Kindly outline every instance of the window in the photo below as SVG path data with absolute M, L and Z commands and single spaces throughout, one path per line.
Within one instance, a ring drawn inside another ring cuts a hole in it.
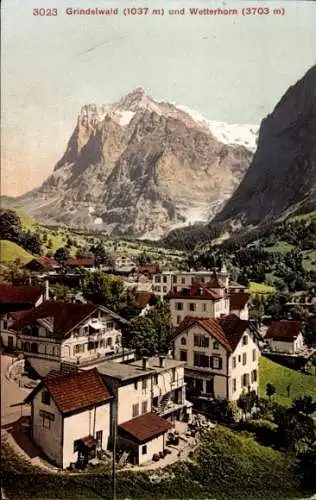
M 147 388 L 147 379 L 143 379 L 142 382 L 142 390 L 146 390 Z
M 186 345 L 186 339 L 187 338 L 183 337 L 181 339 L 181 345 Z
M 209 394 L 214 394 L 214 378 L 210 379 L 212 380 L 207 380 L 206 383 L 206 393 Z
M 216 340 L 213 344 L 213 348 L 216 350 L 220 349 L 219 348 L 219 342 L 217 341 Z
M 242 387 L 248 387 L 249 385 L 249 374 L 243 374 L 241 378 L 241 383 Z
M 113 329 L 114 327 L 114 323 L 112 321 L 108 321 L 106 324 L 106 327 L 109 329 Z
M 134 389 L 137 390 L 138 388 L 138 381 L 136 381 L 138 380 L 134 381 Z
M 132 414 L 133 418 L 138 416 L 139 414 L 139 404 L 137 403 L 138 404 L 133 404 L 132 409 Z
M 167 283 L 167 276 L 163 276 L 163 283 Z
M 179 314 L 177 317 L 177 324 L 181 323 L 181 317 Z
M 97 443 L 100 447 L 102 446 L 102 442 L 103 432 L 104 431 L 100 430 L 96 432 L 96 439 Z
M 161 277 L 159 276 L 155 276 L 155 281 L 156 283 L 160 283 L 161 281 Z
M 173 283 L 175 283 L 176 285 L 177 281 L 177 276 L 174 275 L 172 278 Z
M 182 277 L 181 279 L 181 283 L 184 284 L 185 284 L 185 277 Z
M 242 356 L 242 364 L 245 365 L 246 365 L 247 361 L 247 353 L 243 353 Z
M 239 355 L 238 358 L 238 363 L 242 362 L 241 361 L 241 355 Z
M 146 455 L 147 453 L 147 445 L 143 445 L 142 448 L 142 455 Z
M 185 350 L 180 350 L 180 361 L 185 361 L 186 363 L 187 359 L 187 351 Z
M 166 293 L 167 291 L 167 287 L 165 286 L 163 286 L 163 293 Z
M 77 354 L 81 352 L 84 352 L 84 344 L 78 344 L 74 346 L 74 354 Z
M 206 312 L 207 310 L 207 305 L 208 304 L 204 303 L 203 302 L 202 307 L 203 312 Z
M 183 303 L 181 302 L 177 302 L 176 305 L 176 310 L 183 310 Z
M 198 353 L 194 353 L 194 366 L 203 367 L 209 367 L 209 357 L 203 354 Z
M 218 356 L 213 356 L 212 365 L 214 369 L 220 369 L 218 370 L 222 369 L 222 358 L 221 358 Z
M 201 335 L 194 335 L 194 346 L 197 347 L 203 347 L 208 348 L 209 346 L 209 337 L 208 337 Z
M 257 370 L 253 370 L 251 373 L 251 382 L 256 382 L 257 380 Z
M 109 347 L 112 346 L 113 340 L 112 336 L 111 338 L 110 336 L 107 340 L 107 344 L 105 344 Z
M 143 401 L 142 404 L 142 414 L 143 414 L 147 413 L 147 409 L 148 405 L 147 401 Z
M 252 354 L 252 360 L 255 361 L 256 361 L 257 356 L 256 349 L 253 349 Z
M 42 427 L 46 429 L 50 429 L 51 427 L 51 422 L 55 420 L 55 415 L 52 413 L 42 410 L 41 411 L 40 409 L 39 414 L 42 419 Z
M 242 339 L 242 343 L 243 345 L 247 345 L 248 343 L 248 336 L 246 335 L 244 335 Z
M 189 306 L 189 311 L 195 311 L 196 309 L 196 304 L 194 303 L 190 303 Z
M 48 391 L 43 391 L 42 394 L 42 403 L 48 405 L 50 405 L 50 395 Z
M 236 382 L 236 378 L 235 377 L 232 381 L 232 391 L 233 393 L 236 392 L 237 387 L 235 386 L 237 386 Z
M 232 359 L 232 367 L 233 369 L 236 368 L 236 359 L 235 355 Z
M 158 384 L 158 374 L 154 374 L 153 381 L 155 386 L 156 385 Z
M 174 367 L 172 370 L 172 382 L 175 382 L 176 378 L 176 370 Z

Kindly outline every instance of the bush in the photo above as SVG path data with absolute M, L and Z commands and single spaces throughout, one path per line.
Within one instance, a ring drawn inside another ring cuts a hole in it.
M 271 446 L 276 444 L 277 436 L 277 430 L 278 426 L 274 423 L 268 420 L 260 419 L 256 420 L 240 421 L 238 428 L 241 430 L 245 430 L 253 434 L 258 442 L 266 446 Z

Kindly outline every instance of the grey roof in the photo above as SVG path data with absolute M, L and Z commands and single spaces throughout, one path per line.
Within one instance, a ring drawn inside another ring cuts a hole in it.
M 97 368 L 99 373 L 122 381 L 126 380 L 140 377 L 145 375 L 149 375 L 154 372 L 150 369 L 144 370 L 142 369 L 142 365 L 140 362 L 140 366 L 135 366 L 132 364 L 125 364 L 107 361 L 103 363 L 98 364 Z
M 160 367 L 160 361 L 158 356 L 154 357 L 151 357 L 147 359 L 147 364 L 148 368 L 154 371 L 155 373 L 178 367 L 183 366 L 187 363 L 183 361 L 179 361 L 171 358 L 164 357 L 164 367 Z M 132 365 L 136 367 L 142 367 L 142 360 L 138 360 L 131 363 L 131 365 Z

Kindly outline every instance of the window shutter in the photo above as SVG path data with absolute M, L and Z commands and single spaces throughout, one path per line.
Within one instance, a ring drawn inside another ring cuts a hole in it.
M 213 356 L 210 356 L 209 359 L 209 367 L 212 368 L 213 368 Z
M 222 367 L 222 358 L 219 358 L 219 368 L 221 371 Z

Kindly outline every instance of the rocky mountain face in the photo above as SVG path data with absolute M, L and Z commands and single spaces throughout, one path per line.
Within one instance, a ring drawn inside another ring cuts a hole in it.
M 79 114 L 77 124 L 63 156 L 56 165 L 52 174 L 40 187 L 15 200 L 15 206 L 21 206 L 40 221 L 46 223 L 62 222 L 72 226 L 93 228 L 107 231 L 111 235 L 127 234 L 139 237 L 157 239 L 172 228 L 187 225 L 196 221 L 207 221 L 215 214 L 240 183 L 251 161 L 253 153 L 237 139 L 233 144 L 221 142 L 211 131 L 209 123 L 194 119 L 190 114 L 167 102 L 158 102 L 145 95 L 143 88 L 138 88 L 115 103 L 103 106 L 85 105 Z M 247 128 L 249 133 L 255 134 L 256 130 Z
M 253 225 L 296 212 L 308 212 L 316 209 L 316 66 L 314 66 L 296 84 L 289 88 L 271 114 L 266 117 L 262 122 L 259 133 L 258 146 L 252 162 L 240 185 L 231 198 L 219 213 L 215 217 L 211 224 L 224 222 L 232 227 L 241 227 Z

